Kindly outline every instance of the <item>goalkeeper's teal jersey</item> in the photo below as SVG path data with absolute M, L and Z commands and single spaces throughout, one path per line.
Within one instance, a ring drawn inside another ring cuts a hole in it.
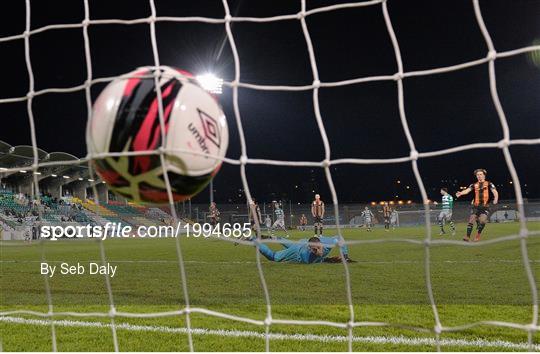
M 449 194 L 442 196 L 442 209 L 445 210 L 452 210 L 453 208 L 453 197 Z

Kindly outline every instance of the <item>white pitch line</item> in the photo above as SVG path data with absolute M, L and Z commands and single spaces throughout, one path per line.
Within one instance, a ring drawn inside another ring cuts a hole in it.
M 540 345 L 533 343 L 532 348 L 526 343 L 517 343 L 501 340 L 496 340 L 492 341 L 481 339 L 440 339 L 440 345 L 445 346 L 450 346 L 488 348 L 502 348 L 510 350 L 527 350 L 531 349 L 536 351 L 540 350 Z M 433 338 L 428 338 L 397 336 L 363 336 L 359 337 L 353 337 L 353 342 L 371 344 L 385 344 L 418 346 L 422 345 L 435 346 L 437 341 Z M 349 336 L 330 335 L 300 334 L 269 333 L 270 339 L 277 340 L 310 341 L 329 343 L 348 342 Z M 221 336 L 243 338 L 250 338 L 265 339 L 265 333 L 253 331 L 227 330 L 196 328 L 192 328 L 191 333 L 197 335 L 206 335 Z M 115 328 L 130 331 L 140 331 L 170 333 L 179 333 L 186 334 L 188 328 L 178 327 L 135 325 L 124 323 L 116 323 Z M 99 322 L 60 320 L 53 320 L 54 326 L 73 327 L 110 328 L 111 324 Z M 47 320 L 5 316 L 0 316 L 0 322 L 30 325 L 50 326 L 51 322 Z
M 516 263 L 522 264 L 524 262 L 520 259 L 492 259 L 490 260 L 453 260 L 431 261 L 431 264 L 451 263 L 454 264 L 464 264 L 509 263 L 507 264 Z M 108 263 L 125 263 L 129 264 L 133 263 L 150 264 L 156 263 L 157 264 L 165 264 L 169 263 L 173 264 L 177 264 L 178 260 L 116 260 L 108 259 Z M 377 261 L 366 261 L 358 260 L 357 264 L 424 264 L 424 261 L 407 260 Z M 185 260 L 184 263 L 195 264 L 255 264 L 255 261 L 211 261 L 189 260 Z M 0 260 L 0 263 L 40 263 L 43 261 L 37 260 Z M 95 262 L 100 263 L 102 260 L 86 260 L 78 262 Z M 57 261 L 51 260 L 46 263 L 62 263 L 66 261 Z M 540 263 L 540 260 L 535 260 L 531 259 L 529 263 Z

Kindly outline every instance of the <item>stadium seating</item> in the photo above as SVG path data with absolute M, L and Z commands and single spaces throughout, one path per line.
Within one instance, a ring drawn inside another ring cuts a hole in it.
M 69 221 L 84 224 L 104 224 L 108 222 L 120 223 L 134 227 L 141 225 L 147 226 L 154 225 L 161 225 L 172 217 L 160 208 L 150 208 L 132 203 L 128 204 L 116 201 L 98 205 L 91 200 L 82 200 L 75 197 L 59 200 L 47 195 L 41 196 L 40 202 L 35 205 L 28 202 L 28 197 L 19 195 L 7 190 L 0 189 L 0 217 L 1 221 L 13 228 L 22 227 L 31 223 L 40 215 L 42 221 L 53 224 Z

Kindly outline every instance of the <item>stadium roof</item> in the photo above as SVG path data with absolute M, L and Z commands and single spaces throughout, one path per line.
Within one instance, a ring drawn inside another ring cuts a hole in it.
M 78 165 L 80 164 L 74 164 L 70 163 L 65 165 L 57 165 L 40 167 L 39 170 L 42 174 L 46 175 L 57 174 L 57 175 L 64 174 L 73 169 L 80 169 L 85 167 Z M 80 161 L 80 159 L 68 153 L 62 152 L 53 152 L 49 153 L 46 159 L 47 162 Z
M 8 168 L 17 167 L 24 167 L 33 164 L 34 154 L 32 146 L 24 145 L 12 146 L 0 140 L 0 167 Z M 38 161 L 41 161 L 46 158 L 48 154 L 44 150 L 37 148 L 38 156 Z
M 41 176 L 40 179 L 44 179 L 48 177 L 65 176 L 88 177 L 88 170 L 86 166 L 80 164 L 80 159 L 71 154 L 63 152 L 54 152 L 48 153 L 44 150 L 37 148 L 38 158 L 38 162 L 60 162 L 65 161 L 70 163 L 56 165 L 39 167 L 38 171 Z M 4 141 L 0 141 L 0 168 L 21 168 L 22 171 L 32 165 L 34 160 L 34 154 L 33 147 L 26 145 L 12 146 Z M 18 171 L 4 172 L 0 171 L 4 178 L 15 183 L 19 183 L 30 178 L 27 174 Z M 70 182 L 68 179 L 66 183 Z
M 0 153 L 5 154 L 3 153 L 7 153 L 12 146 L 7 143 L 4 142 L 0 140 Z

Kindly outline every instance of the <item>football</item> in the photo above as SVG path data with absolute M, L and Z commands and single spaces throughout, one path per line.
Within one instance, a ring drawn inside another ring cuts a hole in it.
M 214 96 L 202 88 L 194 77 L 188 72 L 169 67 L 160 67 L 159 85 L 161 94 L 163 123 L 161 123 L 159 101 L 154 78 L 156 68 L 143 67 L 114 80 L 105 87 L 94 104 L 87 134 L 87 143 L 90 154 L 98 156 L 93 161 L 95 170 L 111 191 L 134 202 L 157 203 L 169 202 L 165 173 L 171 186 L 172 197 L 175 202 L 186 200 L 202 190 L 219 170 L 228 145 L 228 130 L 226 118 L 220 105 Z

